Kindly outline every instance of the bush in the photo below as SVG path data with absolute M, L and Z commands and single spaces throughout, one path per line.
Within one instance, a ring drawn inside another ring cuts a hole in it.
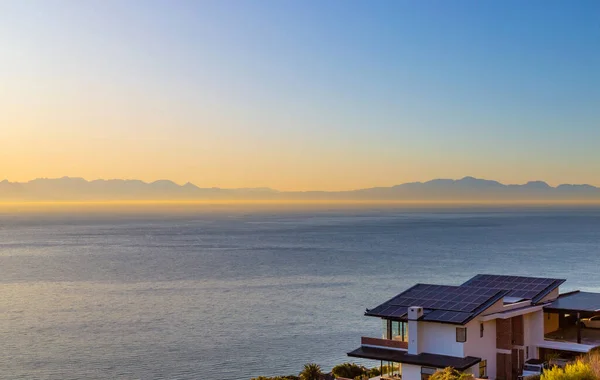
M 294 375 L 290 375 L 286 376 L 282 376 L 268 377 L 261 376 L 254 378 L 250 379 L 253 380 L 299 380 L 299 377 Z
M 453 368 L 448 367 L 441 371 L 438 371 L 429 378 L 431 380 L 472 380 L 474 379 L 473 375 L 465 373 L 460 372 Z
M 566 365 L 564 369 L 556 366 L 544 372 L 541 376 L 541 380 L 596 380 L 597 378 L 592 370 L 590 365 L 581 360 L 577 360 L 576 362 L 572 363 Z
M 336 377 L 340 377 L 352 379 L 367 374 L 369 370 L 363 366 L 360 366 L 354 363 L 343 363 L 335 366 L 332 370 L 332 374 Z
M 368 371 L 366 375 L 370 378 L 379 376 L 382 374 L 379 367 L 375 367 L 369 370 Z
M 588 365 L 591 369 L 594 375 L 597 379 L 600 379 L 600 350 L 596 349 L 593 349 L 590 353 L 581 358 L 582 362 Z

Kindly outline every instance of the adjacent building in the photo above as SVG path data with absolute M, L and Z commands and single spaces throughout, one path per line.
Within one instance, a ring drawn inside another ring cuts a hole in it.
M 559 288 L 566 280 L 558 279 L 478 274 L 460 286 L 417 284 L 373 309 L 367 309 L 365 316 L 381 318 L 383 325 L 383 337 L 363 337 L 359 348 L 349 353 L 348 356 L 375 360 L 391 369 L 385 377 L 409 380 L 426 379 L 436 371 L 449 366 L 472 374 L 477 378 L 508 380 L 517 379 L 528 359 L 566 360 L 588 352 L 600 344 L 600 330 L 582 328 L 582 319 L 600 314 L 600 294 L 576 291 L 563 294 L 559 294 Z

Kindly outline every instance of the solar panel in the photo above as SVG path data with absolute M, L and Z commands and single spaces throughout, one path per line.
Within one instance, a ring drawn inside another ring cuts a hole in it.
M 423 317 L 423 320 L 427 321 L 438 322 L 444 322 L 457 323 L 461 324 L 468 319 L 474 314 L 472 313 L 459 312 L 453 311 L 440 310 L 436 310 Z
M 398 295 L 385 304 L 389 306 L 402 306 L 406 308 L 413 306 L 420 306 L 427 309 L 438 309 L 468 313 L 473 311 L 498 293 L 495 289 L 478 288 L 467 286 L 452 286 L 421 284 L 417 285 Z
M 465 286 L 471 286 L 489 289 L 504 290 L 509 290 L 508 296 L 513 297 L 517 297 L 534 300 L 541 295 L 542 297 L 545 291 L 550 291 L 560 285 L 564 280 L 548 278 L 539 278 L 531 277 L 511 276 L 495 275 L 479 274 L 462 285 Z

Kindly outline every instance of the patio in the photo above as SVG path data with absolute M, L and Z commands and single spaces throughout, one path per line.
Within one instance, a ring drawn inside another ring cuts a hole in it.
M 545 335 L 545 339 L 549 340 L 562 341 L 577 343 L 577 326 L 567 326 Z M 600 346 L 600 329 L 581 328 L 581 344 L 589 345 L 594 346 Z

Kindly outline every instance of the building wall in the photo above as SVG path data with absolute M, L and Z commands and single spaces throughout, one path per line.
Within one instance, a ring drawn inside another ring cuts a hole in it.
M 543 317 L 544 333 L 545 334 L 555 331 L 559 329 L 559 315 L 556 313 L 544 313 Z
M 470 356 L 479 357 L 487 361 L 487 373 L 489 378 L 494 378 L 496 373 L 496 321 L 494 320 L 483 322 L 484 329 L 482 338 L 480 335 L 480 321 L 476 319 L 467 324 L 467 341 L 464 345 L 464 356 Z M 479 377 L 479 365 L 473 367 L 475 372 L 472 372 L 475 377 Z
M 538 358 L 537 345 L 543 341 L 544 337 L 543 318 L 544 314 L 542 310 L 527 314 L 524 316 L 525 340 L 526 353 L 525 360 L 529 359 Z M 527 347 L 529 354 L 527 357 Z
M 456 328 L 462 326 L 431 322 L 419 322 L 419 346 L 420 352 L 424 352 L 454 356 L 464 356 L 463 343 L 456 342 Z M 469 338 L 469 331 L 467 331 L 467 341 Z
M 421 378 L 421 367 L 416 365 L 402 364 L 402 379 L 405 380 L 420 380 Z

